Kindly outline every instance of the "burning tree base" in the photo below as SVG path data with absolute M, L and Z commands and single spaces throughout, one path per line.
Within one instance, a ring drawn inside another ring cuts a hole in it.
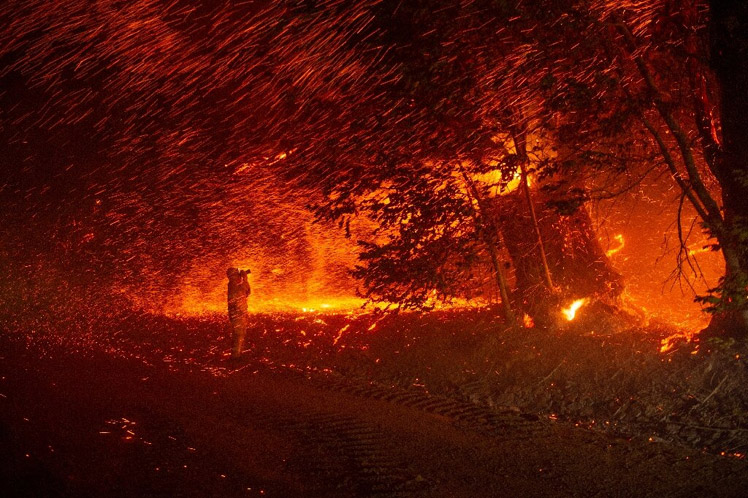
M 514 266 L 518 300 L 525 312 L 540 324 L 553 325 L 554 310 L 558 307 L 567 305 L 562 301 L 583 299 L 600 301 L 611 305 L 616 304 L 623 290 L 623 277 L 613 269 L 608 258 L 596 238 L 589 215 L 583 206 L 571 213 L 562 215 L 551 204 L 547 195 L 535 192 L 538 229 L 542 240 L 548 268 L 555 289 L 550 290 L 546 281 L 544 263 L 539 249 L 540 242 L 534 228 L 529 209 L 521 197 L 512 195 L 503 197 L 500 205 L 496 204 L 496 214 Z
M 635 327 L 641 327 L 647 322 L 643 317 L 634 313 L 634 309 L 625 301 L 619 300 L 615 305 L 602 300 L 583 298 L 573 301 L 559 310 L 555 310 L 556 319 L 552 329 L 564 332 L 581 335 L 593 335 L 597 334 L 608 335 L 628 331 Z

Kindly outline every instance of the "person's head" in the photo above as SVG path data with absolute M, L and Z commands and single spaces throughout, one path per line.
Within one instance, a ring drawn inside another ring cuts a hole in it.
M 228 268 L 226 273 L 228 278 L 230 279 L 234 279 L 240 277 L 240 273 L 238 269 L 234 267 L 229 267 L 231 268 Z

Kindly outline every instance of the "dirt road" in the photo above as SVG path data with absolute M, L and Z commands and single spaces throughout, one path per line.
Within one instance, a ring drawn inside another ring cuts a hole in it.
M 47 351 L 44 356 L 2 339 L 0 367 L 0 494 L 6 496 L 389 496 L 481 497 L 487 496 L 743 496 L 748 477 L 746 462 L 686 451 L 661 444 L 615 439 L 593 432 L 509 412 L 492 412 L 467 404 L 418 392 L 399 391 L 324 379 L 308 379 L 299 374 L 274 372 L 249 363 L 229 376 L 216 377 L 203 372 L 170 371 L 163 366 L 148 367 L 137 361 L 116 359 L 104 354 L 84 357 Z

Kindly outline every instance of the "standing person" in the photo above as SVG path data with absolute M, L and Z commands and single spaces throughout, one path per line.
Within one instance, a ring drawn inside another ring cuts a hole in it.
M 251 270 L 242 270 L 232 267 L 227 270 L 228 284 L 227 298 L 228 300 L 228 314 L 232 329 L 233 341 L 232 358 L 237 359 L 241 354 L 246 333 L 248 318 L 248 309 L 247 300 L 251 292 L 247 276 Z

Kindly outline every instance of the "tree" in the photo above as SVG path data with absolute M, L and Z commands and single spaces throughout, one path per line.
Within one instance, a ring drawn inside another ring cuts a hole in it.
M 362 242 L 361 265 L 357 266 L 356 274 L 366 286 L 365 296 L 380 301 L 390 302 L 407 308 L 431 308 L 437 301 L 460 296 L 478 297 L 482 292 L 480 279 L 476 272 L 491 246 L 481 232 L 484 228 L 478 205 L 474 201 L 474 195 L 466 187 L 463 179 L 453 174 L 453 165 L 433 164 L 398 168 L 400 174 L 388 176 L 388 188 L 379 188 L 358 206 L 376 222 L 380 236 L 377 242 Z
M 537 21 L 527 33 L 528 54 L 515 69 L 528 83 L 526 93 L 543 95 L 543 103 L 538 110 L 538 120 L 555 127 L 555 134 L 566 149 L 564 160 L 559 162 L 563 176 L 596 176 L 617 171 L 624 182 L 632 183 L 641 180 L 634 161 L 648 161 L 644 176 L 658 166 L 668 170 L 682 196 L 698 213 L 708 234 L 715 239 L 714 249 L 722 252 L 726 266 L 725 276 L 710 296 L 703 297 L 718 321 L 747 331 L 746 298 L 746 244 L 743 203 L 746 196 L 744 177 L 745 153 L 737 137 L 746 130 L 742 120 L 734 111 L 744 101 L 738 88 L 745 70 L 744 47 L 745 27 L 738 19 L 745 16 L 745 8 L 713 2 L 711 48 L 714 73 L 708 69 L 709 40 L 706 27 L 710 12 L 706 3 L 698 0 L 653 1 L 634 4 L 589 0 L 577 0 L 549 6 L 552 16 L 536 15 L 543 2 L 529 2 L 524 5 Z M 688 261 L 686 241 L 681 239 L 681 261 Z M 720 120 L 719 106 L 725 114 Z M 734 137 L 729 145 L 727 133 Z
M 709 104 L 703 91 L 698 93 L 700 106 L 699 122 L 706 157 L 717 156 L 712 159 L 714 175 L 718 178 L 722 190 L 723 220 L 726 225 L 728 250 L 724 257 L 738 260 L 729 263 L 720 289 L 722 300 L 718 302 L 726 312 L 721 318 L 727 327 L 740 327 L 745 334 L 748 321 L 748 306 L 746 302 L 746 289 L 748 285 L 748 140 L 748 98 L 745 93 L 748 83 L 748 4 L 738 1 L 710 1 L 709 50 L 711 67 L 714 71 L 719 88 L 721 143 L 713 138 L 708 117 Z M 697 83 L 704 83 L 707 77 L 697 74 Z M 725 327 L 717 323 L 717 327 Z

